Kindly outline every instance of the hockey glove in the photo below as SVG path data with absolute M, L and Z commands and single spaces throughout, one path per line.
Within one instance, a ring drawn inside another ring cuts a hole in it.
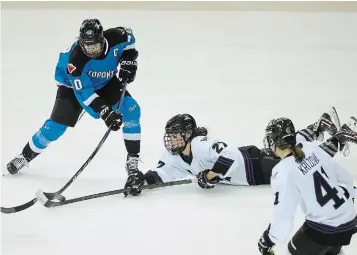
M 103 105 L 101 109 L 99 114 L 101 118 L 102 119 L 103 119 L 108 128 L 110 127 L 112 131 L 117 131 L 119 130 L 121 125 L 122 125 L 122 115 L 115 112 L 108 106 L 107 105 Z
M 129 193 L 125 192 L 124 195 L 126 198 L 129 194 L 135 196 L 139 196 L 141 193 L 141 186 L 144 185 L 145 181 L 145 177 L 143 173 L 141 171 L 137 170 L 133 170 L 130 174 L 127 180 L 124 188 L 129 188 L 131 189 Z
M 163 182 L 162 178 L 160 177 L 156 171 L 149 170 L 149 171 L 145 173 L 145 179 L 146 181 L 149 185 L 154 184 L 162 184 Z
M 124 59 L 119 62 L 120 64 L 119 78 L 121 81 L 125 79 L 128 84 L 134 81 L 136 75 L 137 67 L 137 61 L 135 60 L 126 60 Z
M 269 237 L 268 232 L 269 234 L 270 224 L 269 227 L 267 230 L 265 230 L 262 236 L 259 241 L 258 246 L 259 250 L 262 255 L 273 255 L 275 254 L 273 248 L 275 244 L 273 243 Z
M 217 184 L 220 180 L 221 179 L 217 176 L 213 178 L 210 180 L 207 179 L 207 173 L 212 170 L 207 169 L 199 173 L 197 177 L 198 179 L 198 185 L 203 189 L 210 189 L 214 188 L 215 184 Z

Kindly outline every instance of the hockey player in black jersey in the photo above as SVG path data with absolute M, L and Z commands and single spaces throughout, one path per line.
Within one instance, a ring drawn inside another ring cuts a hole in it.
M 57 94 L 51 115 L 23 148 L 22 153 L 7 164 L 7 169 L 10 174 L 15 174 L 46 149 L 48 145 L 61 137 L 65 132 L 67 128 L 75 126 L 82 111 L 84 110 L 95 119 L 102 119 L 107 126 L 116 132 L 122 126 L 124 141 L 128 153 L 126 167 L 129 174 L 133 171 L 138 169 L 138 163 L 140 148 L 140 136 L 141 132 L 140 117 L 140 106 L 130 94 L 126 92 L 120 109 L 116 112 L 124 81 L 131 84 L 136 76 L 138 52 L 135 47 L 135 38 L 131 29 L 123 27 L 117 27 L 104 30 L 99 20 L 95 19 L 85 19 L 79 30 L 79 38 L 65 51 L 59 54 L 59 58 L 55 72 L 55 78 L 57 87 Z

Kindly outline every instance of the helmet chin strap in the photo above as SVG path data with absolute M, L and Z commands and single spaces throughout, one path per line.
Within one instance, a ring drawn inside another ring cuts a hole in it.
M 185 149 L 186 151 L 187 146 L 191 143 L 193 135 L 193 133 L 192 133 L 189 138 L 185 138 L 185 136 L 183 136 L 184 138 L 185 145 L 183 151 L 182 149 L 181 154 Z M 191 149 L 190 147 L 190 151 L 191 153 Z

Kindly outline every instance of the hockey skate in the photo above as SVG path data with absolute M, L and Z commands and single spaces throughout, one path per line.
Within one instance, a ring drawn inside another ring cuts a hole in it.
M 346 128 L 347 125 L 347 128 L 355 132 L 357 132 L 357 118 L 356 118 L 352 116 L 349 120 L 348 123 L 343 125 L 342 128 Z
M 351 116 L 350 122 L 349 120 L 348 124 L 344 124 L 341 128 L 341 130 L 337 132 L 335 136 L 338 140 L 341 145 L 340 150 L 345 151 L 347 154 L 348 156 L 349 151 L 349 148 L 347 149 L 346 148 L 348 144 L 346 143 L 353 143 L 357 144 L 357 132 L 353 130 L 356 126 L 357 125 L 357 121 L 356 118 L 352 117 Z M 347 151 L 348 151 L 348 153 L 346 152 Z
M 24 154 L 21 154 L 17 156 L 7 164 L 7 169 L 10 174 L 13 175 L 15 174 L 24 167 L 28 167 L 29 166 L 29 162 L 27 160 L 23 155 Z
M 139 155 L 137 154 L 128 154 L 127 157 L 126 166 L 126 170 L 129 176 L 133 171 L 138 171 Z
M 351 138 L 344 139 L 347 141 L 343 143 L 339 143 L 341 144 L 340 149 L 340 151 L 342 151 L 343 156 L 346 157 L 348 156 L 350 152 L 349 145 L 347 142 L 356 143 L 357 131 L 357 118 L 353 117 L 351 117 L 348 122 L 347 124 L 343 124 L 340 131 L 350 135 L 349 136 L 347 136 Z M 354 137 L 353 139 L 353 135 L 354 133 Z M 352 139 L 351 137 L 352 135 Z
M 318 140 L 323 141 L 324 137 L 323 133 L 326 132 L 330 135 L 332 136 L 336 134 L 339 129 L 340 125 L 339 119 L 335 108 L 333 107 L 330 111 L 329 113 L 323 113 L 319 120 L 314 124 L 313 131 L 318 134 Z
M 329 112 L 328 114 L 331 118 L 337 130 L 336 131 L 336 132 L 340 130 L 341 129 L 341 125 L 340 122 L 339 117 L 335 108 L 336 107 L 332 107 L 332 108 Z

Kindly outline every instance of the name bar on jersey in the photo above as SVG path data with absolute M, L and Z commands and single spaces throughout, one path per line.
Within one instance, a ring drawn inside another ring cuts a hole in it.
M 298 169 L 305 175 L 315 166 L 320 162 L 318 158 L 317 158 L 315 154 L 313 154 L 307 158 L 299 165 Z

